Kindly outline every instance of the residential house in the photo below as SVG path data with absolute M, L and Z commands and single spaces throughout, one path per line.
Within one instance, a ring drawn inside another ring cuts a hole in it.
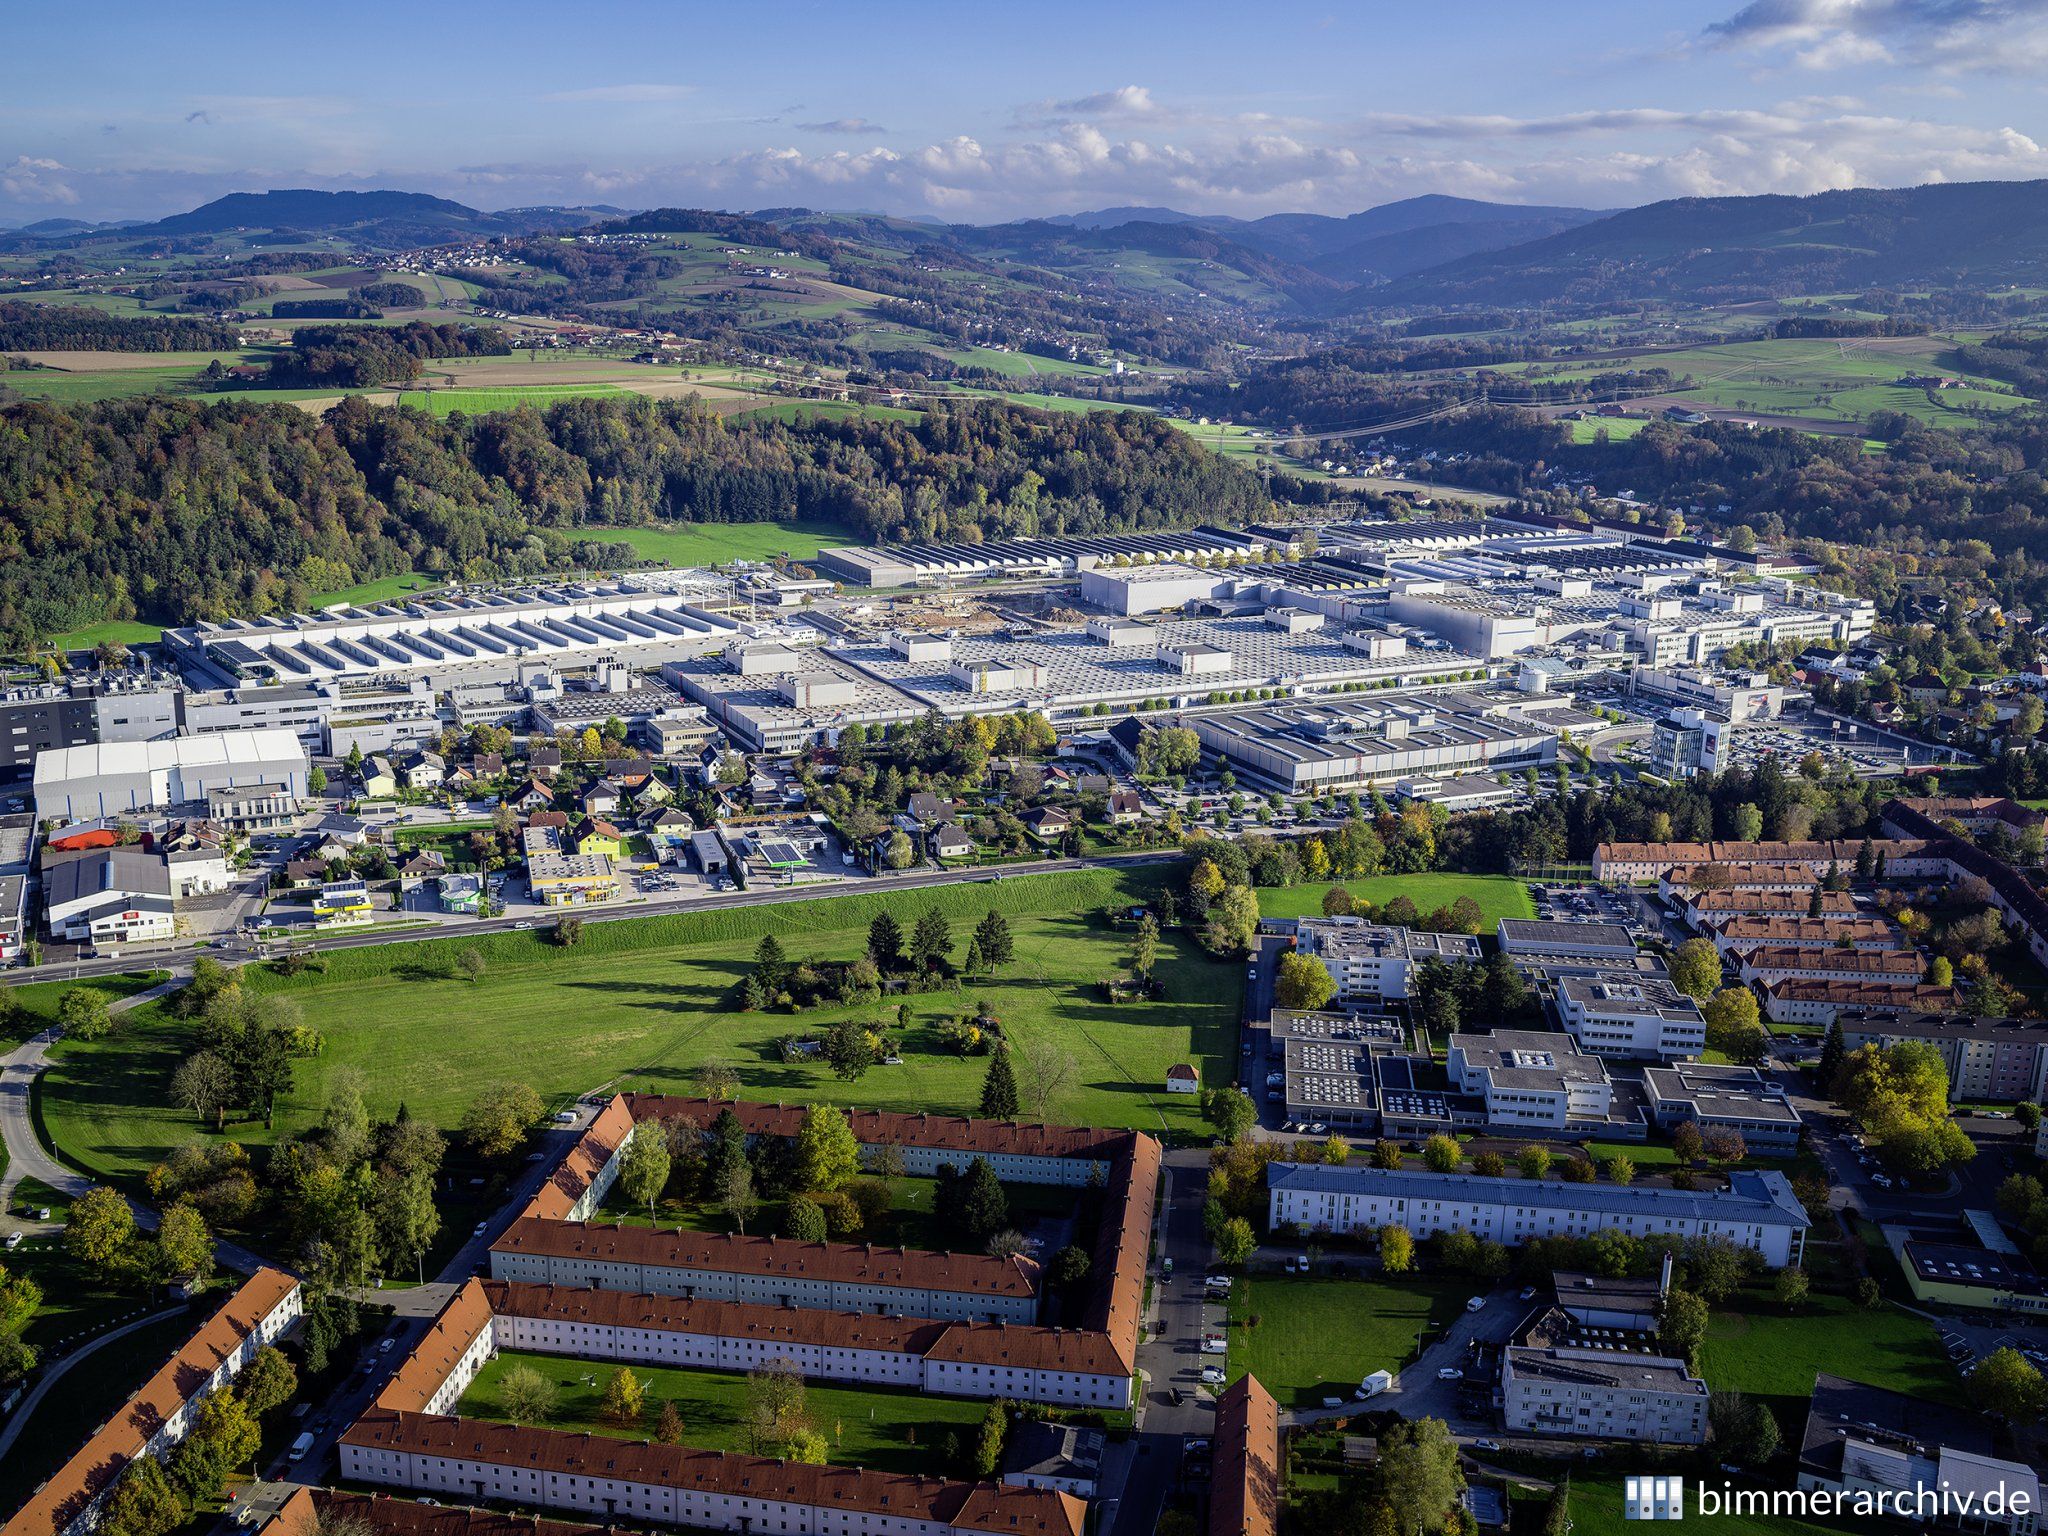
M 319 859 L 307 858 L 289 861 L 285 867 L 285 889 L 292 891 L 302 891 L 311 889 L 325 882 L 328 877 L 328 866 Z
M 561 770 L 563 758 L 560 748 L 551 744 L 534 746 L 530 751 L 528 761 L 531 774 L 541 779 L 551 779 Z
M 404 767 L 404 780 L 407 788 L 415 790 L 431 790 L 442 787 L 446 777 L 446 761 L 437 751 L 422 751 Z
M 553 794 L 547 785 L 536 779 L 528 779 L 504 801 L 517 812 L 544 811 L 553 805 Z
M 364 759 L 359 772 L 362 796 L 369 799 L 389 798 L 396 795 L 399 784 L 398 776 L 390 759 L 380 752 Z
M 1168 1092 L 1184 1094 L 1197 1094 L 1200 1089 L 1200 1074 L 1195 1066 L 1185 1063 L 1176 1063 L 1169 1067 L 1165 1076 L 1165 1085 Z
M 1048 806 L 1037 809 L 1022 819 L 1032 835 L 1045 842 L 1054 842 L 1065 836 L 1073 827 L 1073 818 L 1064 808 L 1053 806 Z
M 439 851 L 431 849 L 416 849 L 397 865 L 397 870 L 402 889 L 411 889 L 425 880 L 439 878 L 446 870 L 446 860 Z
M 601 779 L 583 791 L 578 798 L 579 805 L 588 817 L 609 817 L 618 813 L 623 802 L 623 795 L 617 782 L 609 779 Z
M 929 835 L 929 848 L 934 859 L 967 858 L 973 854 L 975 846 L 973 840 L 962 826 L 956 822 L 946 822 L 932 829 Z
M 1106 805 L 1106 818 L 1110 823 L 1120 825 L 1134 823 L 1145 819 L 1142 797 L 1135 789 L 1116 789 L 1109 794 Z
M 602 855 L 611 859 L 621 858 L 625 848 L 625 834 L 611 822 L 596 818 L 585 818 L 576 827 L 574 836 L 575 852 L 585 855 Z
M 916 827 L 927 831 L 951 819 L 955 809 L 953 803 L 929 791 L 918 791 L 910 795 L 906 803 L 907 814 Z

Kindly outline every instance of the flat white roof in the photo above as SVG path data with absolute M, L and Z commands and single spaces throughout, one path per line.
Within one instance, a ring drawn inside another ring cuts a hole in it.
M 304 750 L 295 732 L 287 728 L 262 728 L 133 742 L 111 742 L 50 749 L 37 754 L 33 781 L 37 786 L 105 777 L 133 776 L 174 769 L 247 766 L 306 760 Z

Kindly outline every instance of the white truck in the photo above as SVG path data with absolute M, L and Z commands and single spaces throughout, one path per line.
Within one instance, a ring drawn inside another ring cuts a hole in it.
M 1366 1376 L 1361 1382 L 1356 1394 L 1358 1400 L 1370 1399 L 1389 1389 L 1393 1385 L 1394 1376 L 1386 1370 L 1378 1370 Z

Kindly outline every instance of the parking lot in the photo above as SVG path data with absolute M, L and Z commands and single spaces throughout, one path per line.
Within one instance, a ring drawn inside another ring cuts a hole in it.
M 1635 939 L 1645 939 L 1653 936 L 1644 923 L 1641 905 L 1633 894 L 1594 884 L 1558 883 L 1531 883 L 1530 891 L 1538 919 L 1565 922 L 1611 923 L 1625 927 Z

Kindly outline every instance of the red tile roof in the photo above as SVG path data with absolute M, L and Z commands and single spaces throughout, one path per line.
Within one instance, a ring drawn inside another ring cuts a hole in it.
M 1281 1492 L 1281 1438 L 1277 1402 L 1255 1377 L 1248 1374 L 1226 1388 L 1217 1401 L 1213 1440 L 1209 1536 L 1272 1536 L 1278 1527 Z
M 458 1362 L 492 1324 L 492 1308 L 482 1282 L 473 1276 L 458 1290 L 377 1397 L 378 1406 L 393 1411 L 424 1411 L 428 1403 L 453 1372 Z
M 821 1282 L 927 1289 L 973 1295 L 1032 1296 L 1038 1291 L 1038 1265 L 1027 1257 L 945 1253 L 840 1242 L 802 1242 L 773 1236 L 724 1234 L 634 1226 L 576 1223 L 521 1217 L 492 1246 L 492 1252 L 670 1267 Z
M 1917 952 L 1906 950 L 1864 950 L 1832 948 L 1761 946 L 1743 953 L 1741 964 L 1751 970 L 1822 970 L 1847 976 L 1882 977 L 1901 980 L 1917 979 L 1926 966 Z
M 0 1536 L 53 1536 L 71 1523 L 137 1457 L 166 1420 L 202 1389 L 209 1378 L 298 1286 L 297 1279 L 279 1270 L 265 1267 L 248 1279 L 140 1389 L 58 1470 L 0 1530 Z
M 431 1505 L 404 1498 L 301 1488 L 296 1490 L 261 1536 L 314 1536 L 319 1516 L 359 1523 L 377 1536 L 598 1536 L 608 1528 L 491 1510 Z
M 1025 1155 L 1056 1158 L 1089 1157 L 1104 1160 L 1119 1154 L 1132 1132 L 971 1118 L 965 1116 L 850 1109 L 845 1115 L 857 1140 L 866 1145 L 891 1143 L 901 1146 L 960 1150 L 966 1153 Z M 635 1119 L 686 1117 L 707 1128 L 722 1110 L 732 1110 L 749 1135 L 796 1136 L 809 1107 L 628 1093 L 625 1098 Z
M 625 1481 L 704 1494 L 800 1504 L 825 1509 L 941 1522 L 964 1530 L 1008 1533 L 1012 1536 L 1080 1536 L 1087 1506 L 1069 1494 L 990 1483 L 968 1483 L 831 1466 L 809 1465 L 646 1442 L 377 1408 L 366 1413 L 343 1436 L 344 1444 L 421 1456 L 479 1462 L 562 1475 Z

